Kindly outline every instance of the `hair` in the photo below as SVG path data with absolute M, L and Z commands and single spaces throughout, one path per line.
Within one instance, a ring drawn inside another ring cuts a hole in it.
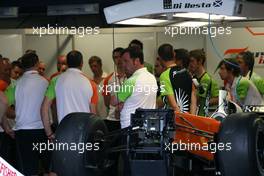
M 242 58 L 245 63 L 248 67 L 250 71 L 250 73 L 249 77 L 251 77 L 251 75 L 252 75 L 255 62 L 254 55 L 252 52 L 248 51 L 244 52 L 242 52 L 238 54 L 238 57 Z
M 124 49 L 122 53 L 123 56 L 125 53 L 129 53 L 131 59 L 132 58 L 134 60 L 137 58 L 139 58 L 140 63 L 143 64 L 144 64 L 144 55 L 141 49 L 137 47 L 129 47 L 125 49 Z
M 70 51 L 67 55 L 66 58 L 67 64 L 69 68 L 77 68 L 81 66 L 83 62 L 83 57 L 81 53 L 82 52 L 80 52 L 76 50 L 72 50 L 74 51 Z
M 177 60 L 181 60 L 184 68 L 188 68 L 190 60 L 190 55 L 188 51 L 189 50 L 187 50 L 183 48 L 179 48 L 181 49 L 176 49 L 174 50 L 175 54 L 175 59 Z
M 129 47 L 133 47 L 131 45 L 133 44 L 138 46 L 142 51 L 143 49 L 143 43 L 140 41 L 136 39 L 133 40 L 129 43 Z
M 203 66 L 206 60 L 206 56 L 205 53 L 203 49 L 197 49 L 195 50 L 190 51 L 190 59 L 192 57 L 197 60 L 197 61 L 202 63 Z
M 112 56 L 113 56 L 115 52 L 121 53 L 122 55 L 122 53 L 124 49 L 125 48 L 119 47 L 117 48 L 115 48 L 112 52 Z
M 89 59 L 89 65 L 90 65 L 94 62 L 98 62 L 96 63 L 100 65 L 101 67 L 102 65 L 102 59 L 100 57 L 96 56 L 91 56 Z
M 174 59 L 174 55 L 173 46 L 169 44 L 164 44 L 160 46 L 158 50 L 158 54 L 162 60 L 167 61 L 172 61 Z
M 240 68 L 236 58 L 225 58 L 227 59 L 223 59 L 222 62 L 221 60 L 217 67 L 218 70 L 223 64 L 224 64 L 227 70 L 232 72 L 233 75 L 237 77 L 240 75 Z
M 25 54 L 33 53 L 36 54 L 36 50 L 29 49 L 25 51 Z
M 35 66 L 39 61 L 39 60 L 38 56 L 34 53 L 26 53 L 28 54 L 24 54 L 21 59 L 21 62 L 23 69 L 27 69 L 26 70 L 31 68 Z
M 11 64 L 13 70 L 16 66 L 17 67 L 21 69 L 23 69 L 23 67 L 20 61 L 13 61 Z

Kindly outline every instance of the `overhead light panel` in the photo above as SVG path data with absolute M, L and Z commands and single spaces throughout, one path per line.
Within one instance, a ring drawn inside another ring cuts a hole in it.
M 130 18 L 132 19 L 124 20 L 116 23 L 114 24 L 130 25 L 155 25 L 162 24 L 168 22 L 167 20 L 154 19 L 142 18 Z
M 0 18 L 13 18 L 18 16 L 18 7 L 1 7 L 0 10 Z
M 187 13 L 177 13 L 172 16 L 175 17 L 186 18 L 203 19 L 209 19 L 209 14 L 207 13 L 194 12 L 191 12 Z M 248 18 L 245 17 L 231 16 L 221 15 L 211 14 L 210 17 L 211 20 L 243 20 Z
M 183 22 L 174 24 L 171 26 L 186 27 L 196 27 L 207 26 L 208 24 L 208 22 L 193 21 L 186 21 L 188 22 Z
M 97 3 L 93 3 L 95 4 L 87 4 L 63 5 L 56 5 L 48 6 L 47 11 L 47 15 L 50 16 L 67 15 L 78 15 L 95 14 L 99 14 L 99 4 Z

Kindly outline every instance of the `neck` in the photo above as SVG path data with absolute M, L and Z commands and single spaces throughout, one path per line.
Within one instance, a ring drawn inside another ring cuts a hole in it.
M 165 67 L 168 68 L 175 66 L 176 66 L 176 63 L 173 61 L 169 61 L 165 62 Z
M 234 74 L 233 76 L 232 74 L 227 81 L 230 85 L 232 85 L 235 78 Z
M 98 72 L 99 73 L 94 75 L 95 78 L 102 77 L 103 71 L 102 70 Z
M 249 70 L 247 70 L 242 76 L 246 77 L 249 73 Z
M 203 67 L 199 67 L 201 68 L 198 68 L 197 72 L 195 74 L 198 78 L 202 78 L 200 77 L 205 73 L 205 69 Z
M 137 70 L 145 67 L 143 66 L 145 65 L 139 65 L 137 68 Z
M 124 75 L 125 74 L 123 69 L 118 67 L 117 66 L 117 71 L 118 75 Z

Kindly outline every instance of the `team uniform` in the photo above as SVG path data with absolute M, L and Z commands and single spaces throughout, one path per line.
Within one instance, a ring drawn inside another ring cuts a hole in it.
M 135 112 L 137 108 L 154 109 L 155 109 L 156 105 L 156 99 L 157 85 L 155 77 L 150 73 L 148 72 L 146 68 L 142 68 L 137 70 L 132 74 L 132 76 L 127 79 L 121 87 L 120 90 L 117 95 L 118 95 L 118 100 L 125 103 L 122 109 L 120 114 L 120 118 L 121 128 L 125 128 L 129 126 L 130 124 L 130 119 L 131 113 Z
M 5 141 L 5 134 L 4 130 L 0 125 L 0 155 L 1 157 L 6 158 L 5 155 L 6 157 L 6 145 L 4 141 Z M 0 91 L 3 92 L 5 91 L 8 86 L 8 83 L 6 81 L 2 80 L 0 80 Z M 3 120 L 1 119 L 4 114 L 1 112 L 4 112 L 4 109 L 2 109 L 6 107 L 3 107 L 3 104 L 0 105 L 1 107 L 0 120 Z
M 121 86 L 124 82 L 126 79 L 125 75 L 123 76 L 118 75 L 118 73 L 116 72 L 114 72 L 108 76 L 104 79 L 103 86 L 103 96 L 116 96 L 117 90 L 118 90 L 117 88 Z M 105 122 L 106 122 L 107 125 L 109 130 L 112 131 L 116 129 L 120 129 L 120 118 L 116 112 L 116 107 L 110 104 L 109 106 L 109 110 L 108 115 Z
M 262 96 L 264 97 L 264 79 L 260 77 L 257 73 L 253 72 L 250 78 L 249 76 L 249 72 L 248 75 L 245 77 L 252 81 Z
M 85 112 L 90 113 L 90 104 L 97 104 L 98 100 L 98 96 L 97 89 L 95 83 L 86 77 L 81 70 L 74 68 L 69 68 L 58 76 L 53 78 L 50 83 L 45 95 L 48 99 L 52 100 L 56 98 L 58 121 L 59 122 L 67 115 L 73 112 Z
M 104 97 L 103 92 L 99 92 L 98 97 L 98 101 L 97 106 L 96 113 L 100 118 L 105 119 L 106 119 L 108 114 L 107 107 L 105 105 L 104 101 Z M 97 89 L 98 90 L 100 90 L 99 87 L 103 87 L 105 78 L 108 76 L 107 73 L 103 72 L 102 76 L 103 80 L 97 85 L 96 83 Z
M 257 89 L 253 83 L 249 80 L 241 76 L 235 78 L 230 88 L 231 100 L 233 101 L 242 107 L 246 105 L 264 105 L 264 102 L 262 97 Z
M 31 70 L 33 71 L 26 71 L 23 75 L 17 82 L 15 86 L 9 87 L 5 93 L 8 99 L 9 105 L 15 105 L 16 118 L 16 122 L 14 128 L 16 139 L 16 143 L 19 169 L 23 174 L 28 175 L 38 175 L 38 170 L 39 165 L 38 160 L 43 157 L 45 164 L 44 166 L 47 171 L 49 160 L 47 151 L 44 151 L 41 155 L 38 150 L 33 150 L 33 144 L 42 143 L 46 142 L 47 140 L 42 122 L 41 117 L 40 111 L 42 102 L 49 82 L 37 73 L 39 72 Z
M 174 66 L 174 67 L 169 68 L 161 74 L 160 78 L 161 90 L 161 95 L 165 104 L 165 108 L 169 108 L 168 100 L 167 100 L 166 96 L 169 95 L 174 95 L 175 99 L 177 103 L 180 108 L 181 112 L 188 112 L 190 111 L 191 97 L 193 87 L 192 80 L 192 79 L 189 73 L 186 69 L 182 69 L 178 66 Z
M 201 77 L 197 79 L 199 83 L 202 87 L 203 88 L 203 92 L 201 94 L 198 90 L 197 93 L 197 97 L 199 97 L 198 106 L 199 104 L 198 115 L 203 116 L 208 115 L 209 102 L 210 98 L 214 98 L 219 96 L 219 88 L 217 83 L 206 71 Z

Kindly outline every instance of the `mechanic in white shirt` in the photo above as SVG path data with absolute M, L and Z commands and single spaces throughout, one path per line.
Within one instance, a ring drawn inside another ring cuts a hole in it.
M 117 130 L 121 128 L 120 123 L 120 110 L 119 112 L 117 107 L 112 104 L 111 103 L 111 99 L 115 99 L 118 88 L 119 87 L 121 86 L 126 79 L 126 75 L 125 75 L 122 62 L 121 55 L 124 49 L 119 47 L 115 49 L 114 49 L 112 53 L 112 56 L 114 63 L 116 67 L 116 71 L 107 76 L 104 80 L 102 93 L 104 97 L 105 105 L 108 107 L 109 111 L 107 118 L 106 117 L 105 122 L 107 126 L 109 131 L 112 131 Z
M 46 165 L 44 167 L 47 172 L 49 165 L 49 159 L 47 150 L 40 154 L 37 150 L 33 149 L 34 144 L 46 142 L 47 139 L 41 119 L 40 109 L 48 85 L 48 81 L 38 74 L 38 64 L 39 60 L 37 55 L 33 53 L 29 53 L 22 56 L 21 62 L 25 72 L 21 78 L 17 81 L 16 85 L 6 91 L 5 93 L 8 99 L 8 105 L 15 105 L 16 121 L 14 128 L 15 132 L 19 171 L 25 175 L 37 175 L 39 170 L 39 159 L 44 157 Z
M 118 91 L 119 108 L 122 109 L 120 115 L 121 128 L 125 128 L 130 126 L 130 117 L 132 113 L 135 113 L 136 109 L 140 108 L 147 109 L 155 109 L 156 105 L 156 94 L 158 89 L 155 77 L 150 73 L 148 71 L 144 66 L 144 57 L 142 51 L 136 47 L 129 47 L 123 51 L 122 55 L 122 59 L 124 70 L 128 78 L 121 87 L 119 93 Z
M 91 80 L 85 76 L 85 74 L 81 71 L 83 64 L 83 56 L 79 51 L 73 50 L 67 54 L 67 61 L 68 69 L 64 72 L 57 76 L 52 79 L 50 83 L 46 92 L 41 111 L 43 124 L 44 124 L 46 134 L 49 139 L 54 139 L 54 136 L 50 126 L 50 124 L 48 112 L 53 100 L 56 98 L 58 120 L 59 124 L 63 118 L 67 115 L 74 112 L 79 112 L 96 113 L 96 105 L 98 101 L 98 94 L 95 83 Z

